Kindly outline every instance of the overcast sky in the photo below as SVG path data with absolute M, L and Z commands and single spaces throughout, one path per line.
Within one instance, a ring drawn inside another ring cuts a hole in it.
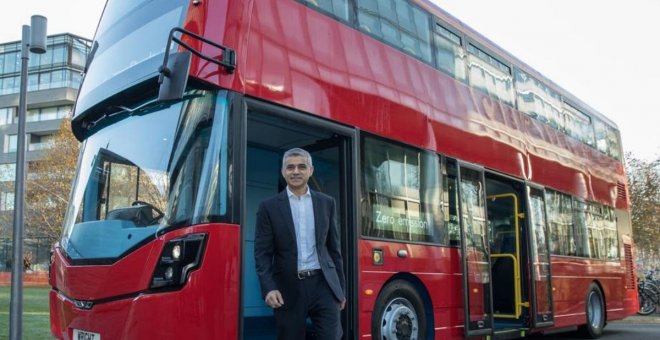
M 648 159 L 660 157 L 660 68 L 660 40 L 657 36 L 660 32 L 660 1 L 652 0 L 434 0 L 438 5 L 540 72 L 617 123 L 622 133 L 624 151 L 632 151 L 636 156 Z M 67 32 L 91 38 L 106 0 L 22 0 L 0 12 L 0 42 L 20 40 L 21 26 L 29 23 L 31 14 L 40 14 L 48 17 L 48 34 Z

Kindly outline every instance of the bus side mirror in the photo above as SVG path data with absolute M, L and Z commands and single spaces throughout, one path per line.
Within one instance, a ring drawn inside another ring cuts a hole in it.
M 161 101 L 177 100 L 183 98 L 183 95 L 186 88 L 189 72 L 192 54 L 190 51 L 181 51 L 169 55 L 166 66 L 164 65 L 159 68 L 160 75 L 159 80 L 160 85 L 159 88 L 158 100 Z

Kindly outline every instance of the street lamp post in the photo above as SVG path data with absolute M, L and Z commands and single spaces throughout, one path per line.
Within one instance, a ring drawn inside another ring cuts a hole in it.
M 24 218 L 25 166 L 25 125 L 27 106 L 27 80 L 29 52 L 41 54 L 46 53 L 46 33 L 47 21 L 46 17 L 34 14 L 31 18 L 31 26 L 23 25 L 22 29 L 21 52 L 21 77 L 19 101 L 16 170 L 15 185 L 14 208 L 12 279 L 10 311 L 10 340 L 22 340 L 23 267 L 23 240 Z

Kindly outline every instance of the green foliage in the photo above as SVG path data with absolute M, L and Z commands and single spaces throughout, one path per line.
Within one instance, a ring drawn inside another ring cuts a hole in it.
M 629 191 L 629 195 L 632 208 L 632 219 L 633 233 L 637 249 L 638 259 L 641 264 L 647 268 L 643 269 L 660 268 L 660 250 L 657 248 L 660 243 L 660 158 L 649 161 L 634 157 L 631 153 L 626 153 L 626 168 L 628 176 Z

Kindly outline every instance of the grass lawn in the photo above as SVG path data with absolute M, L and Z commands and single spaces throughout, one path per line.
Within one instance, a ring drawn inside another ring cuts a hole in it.
M 50 332 L 49 317 L 49 303 L 48 299 L 49 287 L 26 287 L 23 291 L 23 339 L 53 339 Z M 0 289 L 0 339 L 8 339 L 9 335 L 9 318 L 10 304 L 11 288 L 3 285 Z

